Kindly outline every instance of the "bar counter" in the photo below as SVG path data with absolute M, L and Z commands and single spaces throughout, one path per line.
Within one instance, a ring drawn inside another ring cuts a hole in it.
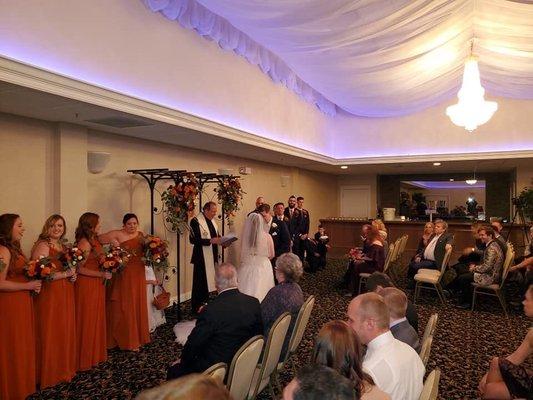
M 325 228 L 330 240 L 331 248 L 329 254 L 332 257 L 340 257 L 348 253 L 350 248 L 362 245 L 360 236 L 362 224 L 370 224 L 370 220 L 365 219 L 345 218 L 326 218 L 319 221 Z M 391 243 L 404 234 L 409 235 L 404 255 L 404 260 L 410 259 L 414 255 L 426 221 L 384 221 L 388 232 L 388 242 Z M 474 246 L 474 240 L 470 230 L 471 222 L 455 221 L 446 221 L 448 224 L 448 232 L 454 233 L 454 241 L 452 257 L 452 263 L 460 256 L 464 248 Z M 524 225 L 519 224 L 515 224 L 512 229 L 510 240 L 515 246 L 516 254 L 521 256 L 524 249 L 523 240 L 523 235 Z M 507 237 L 510 224 L 504 224 L 503 236 Z

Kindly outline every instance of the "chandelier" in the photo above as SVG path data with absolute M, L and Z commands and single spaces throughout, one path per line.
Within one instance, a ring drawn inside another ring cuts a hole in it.
M 488 122 L 498 107 L 497 102 L 485 101 L 484 97 L 485 91 L 480 82 L 480 77 L 477 58 L 471 55 L 465 63 L 462 86 L 458 93 L 459 102 L 446 108 L 446 113 L 454 124 L 462 127 L 471 132 L 484 123 Z

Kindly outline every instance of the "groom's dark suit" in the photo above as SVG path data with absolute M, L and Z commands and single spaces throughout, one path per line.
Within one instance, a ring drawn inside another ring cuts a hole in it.
M 275 258 L 286 252 L 290 252 L 290 234 L 287 225 L 283 219 L 276 216 L 275 215 L 272 219 L 271 227 L 269 232 L 272 237 L 274 244 L 275 254 Z
M 239 292 L 236 287 L 222 292 L 200 313 L 195 326 L 188 338 L 181 355 L 181 363 L 171 366 L 167 373 L 167 380 L 174 379 L 195 372 L 201 372 L 216 363 L 223 362 L 229 365 L 238 349 L 249 339 L 254 336 L 263 334 L 263 328 L 260 304 L 257 299 Z

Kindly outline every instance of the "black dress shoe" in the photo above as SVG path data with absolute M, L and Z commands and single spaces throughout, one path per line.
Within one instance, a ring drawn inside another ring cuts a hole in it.
M 470 303 L 460 303 L 462 304 L 458 304 L 456 307 L 460 309 L 466 310 L 470 310 L 472 306 Z

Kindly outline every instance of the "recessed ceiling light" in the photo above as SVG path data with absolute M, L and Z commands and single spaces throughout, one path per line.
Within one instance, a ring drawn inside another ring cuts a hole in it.
M 475 179 L 467 179 L 465 182 L 469 185 L 475 185 L 477 182 L 477 180 Z
M 450 182 L 454 182 L 454 179 L 452 178 L 449 179 Z
M 339 168 L 343 169 L 348 169 L 348 166 L 344 165 Z
M 433 166 L 441 166 L 441 162 L 435 162 L 434 161 Z

